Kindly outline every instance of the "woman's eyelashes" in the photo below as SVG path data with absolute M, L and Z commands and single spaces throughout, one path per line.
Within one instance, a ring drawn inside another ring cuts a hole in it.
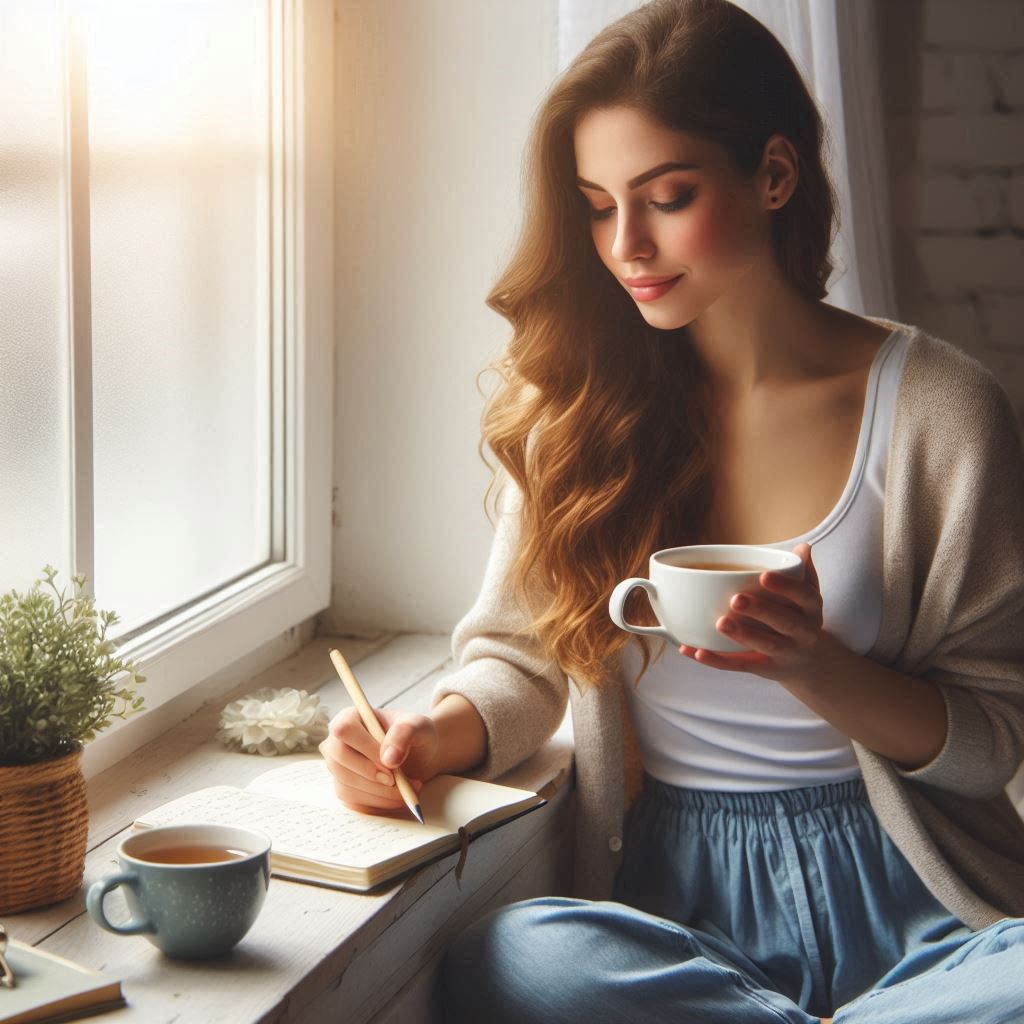
M 670 213 L 682 209 L 690 203 L 695 194 L 695 189 L 667 203 L 658 203 L 652 201 L 651 205 L 662 212 Z M 614 207 L 598 210 L 591 207 L 587 204 L 590 218 L 595 221 L 607 219 L 615 211 Z

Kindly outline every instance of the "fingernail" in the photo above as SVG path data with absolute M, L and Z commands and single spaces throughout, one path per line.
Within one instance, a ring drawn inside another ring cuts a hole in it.
M 391 784 L 392 779 L 390 774 L 379 771 L 376 773 L 376 777 L 379 782 L 383 784 Z
M 400 758 L 396 747 L 390 746 L 385 748 L 382 754 L 382 761 L 387 764 L 392 765 L 396 764 Z
M 748 607 L 750 602 L 748 598 L 742 595 L 740 595 L 735 598 L 734 602 L 734 606 L 740 609 Z

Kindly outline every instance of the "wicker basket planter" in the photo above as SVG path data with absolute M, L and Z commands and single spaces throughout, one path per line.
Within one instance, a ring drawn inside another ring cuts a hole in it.
M 0 914 L 15 913 L 63 900 L 75 894 L 82 884 L 88 829 L 88 813 L 85 782 L 81 767 L 81 749 L 61 757 L 22 766 L 0 767 Z

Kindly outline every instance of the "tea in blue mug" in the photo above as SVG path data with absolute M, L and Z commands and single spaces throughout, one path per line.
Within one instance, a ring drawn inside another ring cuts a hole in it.
M 270 836 L 255 830 L 209 824 L 179 824 L 152 828 L 129 836 L 118 845 L 119 873 L 107 876 L 91 885 L 87 894 L 87 911 L 101 927 L 118 935 L 142 935 L 169 957 L 184 959 L 205 959 L 226 953 L 248 933 L 264 903 L 270 879 Z M 105 917 L 104 896 L 121 885 L 132 919 L 119 925 Z

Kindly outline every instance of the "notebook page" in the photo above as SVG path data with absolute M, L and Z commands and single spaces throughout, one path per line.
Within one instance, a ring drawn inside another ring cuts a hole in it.
M 335 792 L 333 779 L 322 756 L 293 762 L 260 774 L 245 787 L 248 792 L 269 794 L 321 807 L 333 808 L 344 807 Z M 403 808 L 395 813 L 411 819 L 411 812 Z
M 186 822 L 201 822 L 253 828 L 268 833 L 273 841 L 272 854 L 308 859 L 358 868 L 366 868 L 448 834 L 446 829 L 422 825 L 410 816 L 408 821 L 362 813 L 348 808 L 334 797 L 332 807 L 302 803 L 269 793 L 260 793 L 228 787 L 209 787 L 174 800 L 140 817 L 135 824 L 145 827 Z
M 534 792 L 450 775 L 439 775 L 426 784 L 421 792 L 421 806 L 427 821 L 441 823 L 453 831 L 488 813 L 527 801 L 537 804 L 538 798 Z
M 428 781 L 420 791 L 419 800 L 426 826 L 434 826 L 445 832 L 457 832 L 460 827 L 487 813 L 531 799 L 536 800 L 535 792 L 442 774 Z M 334 791 L 333 779 L 322 758 L 297 762 L 271 770 L 257 777 L 246 787 L 248 791 L 281 796 L 323 807 L 335 808 L 341 805 Z M 412 821 L 410 812 L 404 808 L 400 813 L 410 816 L 410 822 L 422 830 L 424 826 Z

